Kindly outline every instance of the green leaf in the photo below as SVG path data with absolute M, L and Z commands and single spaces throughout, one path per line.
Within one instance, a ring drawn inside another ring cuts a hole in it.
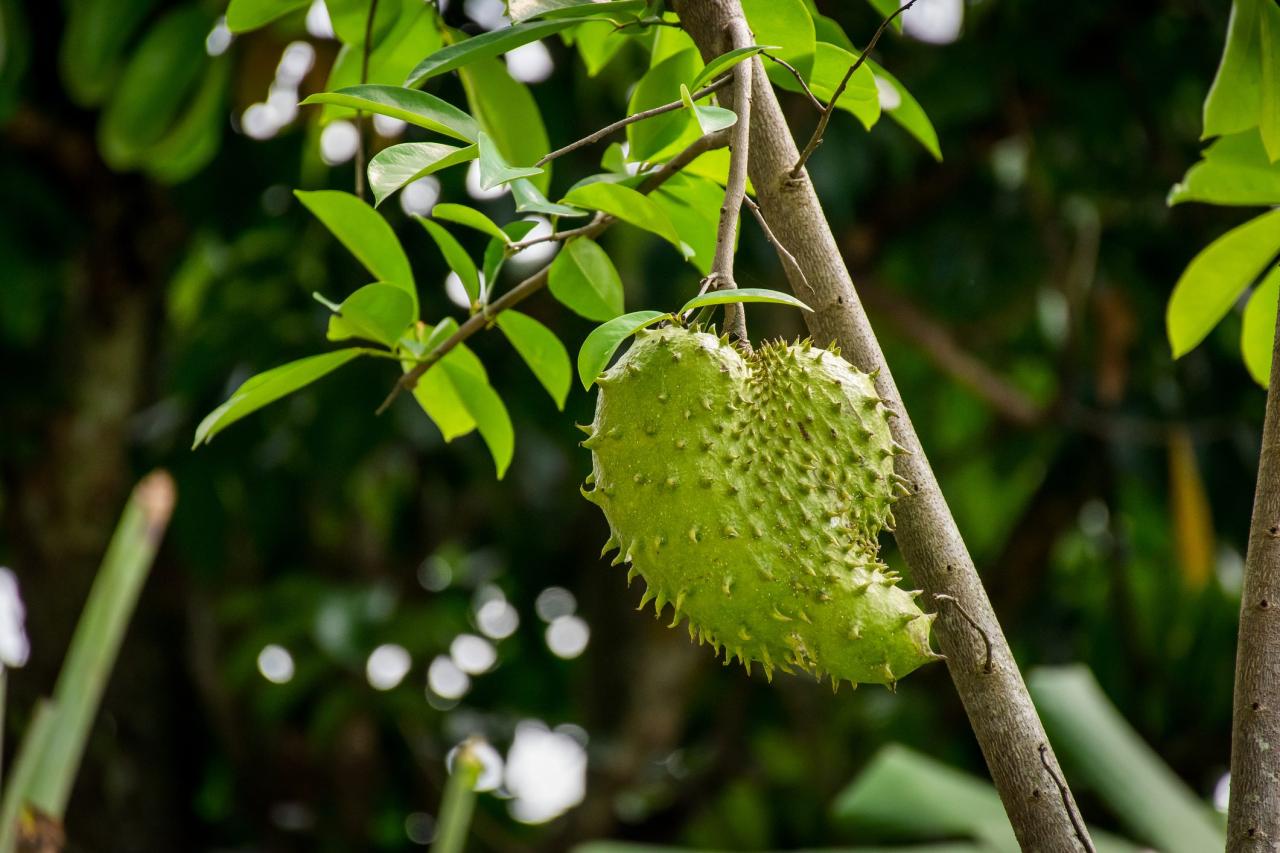
M 259 28 L 272 21 L 289 13 L 309 6 L 310 0 L 230 0 L 226 13 L 226 25 L 234 33 L 241 33 Z
M 512 310 L 506 310 L 497 315 L 497 324 L 552 398 L 559 410 L 563 411 L 571 383 L 571 367 L 567 350 L 553 332 L 541 323 L 529 316 Z
M 448 221 L 474 229 L 506 243 L 510 242 L 508 235 L 491 219 L 479 211 L 468 206 L 451 203 L 441 203 L 432 207 L 431 218 Z
M 418 216 L 416 218 L 428 232 L 440 249 L 448 267 L 458 275 L 472 304 L 476 306 L 481 296 L 481 285 L 475 263 L 452 234 L 438 224 L 424 217 Z
M 782 49 L 780 45 L 751 45 L 729 51 L 714 58 L 695 76 L 688 86 L 689 90 L 696 91 L 706 83 L 714 79 L 738 63 L 748 59 L 763 51 L 773 51 Z
M 553 296 L 564 305 L 582 316 L 592 320 L 607 320 L 621 314 L 624 309 L 624 292 L 621 280 L 611 260 L 600 246 L 584 236 L 567 241 L 550 266 L 548 286 Z
M 1196 201 L 1222 205 L 1263 205 L 1280 204 L 1280 164 L 1269 163 L 1259 132 L 1254 128 L 1217 139 L 1203 152 L 1201 161 L 1192 166 L 1181 183 L 1173 186 L 1168 198 L 1168 204 Z
M 1270 162 L 1280 161 L 1280 7 L 1270 0 L 1263 0 L 1260 23 L 1261 57 L 1259 130 Z
M 870 67 L 878 93 L 878 97 L 882 111 L 922 144 L 937 161 L 942 160 L 938 137 L 932 124 L 922 107 L 898 79 L 873 60 L 867 59 L 864 64 Z M 884 86 L 893 93 L 885 91 Z
M 1240 132 L 1258 126 L 1261 101 L 1261 75 L 1262 61 L 1260 37 L 1262 24 L 1261 15 L 1263 5 L 1271 0 L 1235 0 L 1232 5 L 1223 55 L 1216 75 L 1204 104 L 1202 139 Z
M 196 430 L 193 448 L 208 442 L 226 427 L 259 409 L 319 379 L 362 354 L 360 348 L 350 348 L 317 355 L 294 361 L 259 374 L 247 380 L 221 405 L 204 418 Z
M 362 50 L 366 39 L 366 31 L 369 27 L 368 17 L 372 7 L 369 0 L 325 0 L 326 6 L 332 27 L 338 40 L 345 45 Z M 371 44 L 375 50 L 384 43 L 398 26 L 402 26 L 406 13 L 412 11 L 412 7 L 396 0 L 377 4 L 371 31 Z
M 155 6 L 155 0 L 121 3 L 116 0 L 83 0 L 67 6 L 67 23 L 59 47 L 59 65 L 63 86 L 72 100 L 80 106 L 96 106 L 112 91 L 118 79 L 120 68 L 128 58 L 128 49 L 134 35 Z M 4 67 L 13 62 L 16 32 L 5 32 Z
M 501 228 L 505 233 L 504 239 L 500 240 L 496 238 L 490 240 L 486 247 L 482 262 L 483 278 L 489 288 L 493 287 L 497 281 L 501 269 L 507 259 L 507 247 L 510 243 L 524 239 L 537 225 L 537 221 L 525 220 L 518 220 L 509 223 Z
M 444 440 L 448 442 L 475 429 L 476 424 L 461 401 L 446 371 L 440 370 L 438 362 L 419 379 L 412 392 L 415 400 L 440 431 Z M 446 317 L 435 326 L 423 342 L 422 353 L 432 352 L 459 329 L 456 319 Z M 462 344 L 454 349 L 466 353 L 458 358 L 465 360 L 474 359 L 474 367 L 483 373 L 483 367 L 473 353 Z M 414 367 L 413 362 L 405 362 L 402 366 L 406 372 Z
M 375 206 L 379 205 L 391 195 L 405 186 L 421 178 L 451 166 L 475 159 L 478 153 L 477 145 L 458 147 L 440 143 L 410 142 L 390 146 L 378 152 L 369 162 L 367 170 L 369 184 L 375 199 Z
M 481 129 L 490 136 L 505 161 L 517 167 L 531 165 L 549 150 L 549 141 L 539 109 L 528 88 L 510 77 L 504 62 L 490 59 L 476 62 L 461 69 L 459 73 L 470 107 Z M 549 168 L 529 180 L 542 193 L 548 192 L 551 172 Z
M 837 108 L 852 114 L 869 130 L 881 115 L 880 99 L 873 72 L 868 63 L 864 62 L 850 79 L 837 104 Z M 847 71 L 856 61 L 856 55 L 835 45 L 824 42 L 818 42 L 814 56 L 810 87 L 816 97 L 824 101 L 829 101 Z M 775 84 L 790 91 L 801 91 L 796 79 L 788 74 L 775 79 Z
M 528 179 L 515 179 L 510 184 L 517 211 L 521 213 L 540 213 L 551 216 L 559 216 L 578 217 L 587 215 L 587 211 L 567 205 L 550 202 Z
M 563 200 L 567 203 L 605 212 L 623 221 L 662 237 L 672 244 L 686 257 L 690 256 L 691 250 L 681 239 L 668 217 L 651 199 L 636 190 L 621 184 L 602 181 L 598 181 L 573 187 Z
M 792 64 L 804 77 L 809 78 L 815 62 L 815 31 L 813 21 L 802 0 L 743 0 L 742 5 L 751 31 L 780 46 L 771 52 Z M 767 72 L 771 80 L 777 84 L 784 78 L 792 76 L 785 70 L 770 62 Z
M 572 37 L 573 43 L 583 60 L 589 77 L 597 76 L 630 40 L 625 33 L 619 32 L 614 24 L 608 21 L 593 21 L 589 20 L 574 30 L 563 33 L 563 37 Z
M 614 353 L 624 340 L 639 330 L 672 315 L 650 310 L 629 313 L 612 319 L 593 330 L 584 341 L 578 355 L 577 364 L 579 377 L 584 389 L 588 390 L 609 363 Z
M 626 130 L 630 160 L 637 161 L 662 160 L 665 155 L 681 149 L 698 137 L 698 130 L 685 111 L 678 110 L 629 124 Z M 680 84 L 695 76 L 701 62 L 696 49 L 687 49 L 670 56 L 652 66 L 641 78 L 632 92 L 628 105 L 628 114 L 632 115 L 670 102 L 678 98 Z
M 460 109 L 431 94 L 398 86 L 369 84 L 346 87 L 336 91 L 313 94 L 302 101 L 302 105 L 324 104 L 335 105 L 396 118 L 411 124 L 467 142 L 475 142 L 479 134 L 479 128 L 475 119 Z
M 1253 379 L 1264 387 L 1268 387 L 1271 370 L 1278 304 L 1280 300 L 1280 265 L 1269 272 L 1250 297 L 1244 312 L 1241 339 L 1242 358 Z
M 770 303 L 786 305 L 812 311 L 805 303 L 788 293 L 768 289 L 752 288 L 741 288 L 739 289 L 717 290 L 704 293 L 689 300 L 676 314 L 682 314 L 700 307 L 730 303 Z
M 376 342 L 393 349 L 415 319 L 414 306 L 408 294 L 400 286 L 379 282 L 362 287 L 349 296 L 338 306 L 334 316 L 330 318 L 327 336 L 329 340 L 341 340 L 356 337 Z
M 540 17 L 550 19 L 596 17 L 606 17 L 614 20 L 624 17 L 629 19 L 644 11 L 647 0 L 609 0 L 605 3 L 598 0 L 508 0 L 508 13 L 511 19 L 517 23 Z
M 416 316 L 418 303 L 415 284 L 409 262 L 392 228 L 376 211 L 360 198 L 345 192 L 328 190 L 299 191 L 294 194 L 366 268 L 377 280 L 399 286 L 411 296 Z
M 494 459 L 498 479 L 502 479 L 512 459 L 514 450 L 514 430 L 505 406 L 500 398 L 490 385 L 478 358 L 462 345 L 452 350 L 427 373 L 441 371 L 447 378 L 463 408 L 475 424 Z
M 1176 284 L 1167 308 L 1166 326 L 1174 357 L 1179 358 L 1200 343 L 1208 333 L 1226 314 L 1239 297 L 1259 276 L 1280 250 L 1280 210 L 1273 210 L 1229 231 L 1200 252 L 1190 263 Z
M 487 133 L 481 132 L 478 142 L 480 184 L 483 189 L 488 190 L 517 179 L 528 178 L 542 174 L 543 169 L 539 167 L 512 167 L 502 156 Z
M 670 219 L 681 237 L 693 250 L 692 263 L 704 276 L 710 271 L 713 261 L 718 229 L 718 212 L 723 199 L 723 189 L 712 180 L 692 174 L 682 173 L 675 175 L 649 196 Z
M 705 135 L 732 127 L 737 121 L 737 115 L 733 111 L 715 106 L 701 106 L 695 105 L 687 86 L 683 82 L 680 86 L 680 93 L 681 99 L 685 106 L 693 115 L 703 135 Z
M 414 87 L 432 77 L 470 64 L 479 59 L 492 58 L 520 46 L 540 39 L 576 24 L 574 19 L 521 23 L 468 38 L 447 46 L 426 57 L 411 71 L 405 82 L 406 87 Z
M 226 117 L 226 106 L 231 68 L 230 57 L 220 57 L 212 60 L 199 87 L 185 112 L 158 143 L 149 149 L 142 164 L 144 170 L 159 181 L 165 183 L 178 183 L 191 177 L 205 167 L 216 155 L 221 145 Z

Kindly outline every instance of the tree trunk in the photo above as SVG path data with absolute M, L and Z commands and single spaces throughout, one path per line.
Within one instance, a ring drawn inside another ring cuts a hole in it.
M 794 291 L 815 310 L 805 316 L 816 344 L 836 342 L 853 365 L 876 376 L 879 394 L 898 415 L 893 421 L 894 438 L 910 452 L 898 458 L 898 473 L 910 480 L 912 493 L 895 505 L 897 542 L 915 579 L 939 612 L 935 631 L 952 677 L 1019 842 L 1024 850 L 1049 851 L 1093 850 L 1088 835 L 981 582 L 915 432 L 806 172 L 789 179 L 799 154 L 758 57 L 753 89 L 749 172 L 764 216 L 778 241 L 794 255 L 804 279 L 787 269 Z M 678 5 L 682 23 L 707 60 L 726 51 L 729 21 L 744 16 L 739 0 L 685 0 Z M 731 94 L 725 90 L 719 97 L 732 109 Z M 756 41 L 769 41 L 765 32 Z
M 1231 853 L 1280 851 L 1280 317 L 1278 313 L 1253 514 L 1244 572 L 1235 678 L 1228 831 L 1228 849 Z

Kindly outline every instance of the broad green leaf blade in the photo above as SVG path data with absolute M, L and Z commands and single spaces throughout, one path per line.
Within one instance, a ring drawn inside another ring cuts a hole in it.
M 1202 139 L 1236 133 L 1258 126 L 1261 101 L 1261 76 L 1262 62 L 1260 36 L 1262 24 L 1261 15 L 1263 3 L 1271 0 L 1235 0 L 1232 5 L 1223 55 L 1216 75 L 1204 104 Z
M 412 182 L 438 171 L 474 159 L 478 153 L 478 146 L 457 147 L 441 143 L 409 142 L 390 146 L 377 153 L 369 162 L 367 171 L 370 187 L 375 197 L 375 206 L 379 205 L 395 192 Z
M 155 0 L 121 3 L 116 0 L 83 0 L 67 7 L 67 22 L 59 47 L 59 68 L 63 86 L 72 100 L 81 106 L 96 106 L 109 94 L 117 81 L 120 69 L 128 58 L 128 49 L 135 33 L 156 4 Z M 0 34 L 5 43 L 3 65 L 7 68 L 15 58 L 15 40 L 23 36 L 11 26 L 4 26 L 6 31 Z M 13 21 L 8 19 L 4 24 L 11 25 Z M 4 17 L 12 15 L 6 11 Z
M 1273 347 L 1275 338 L 1277 310 L 1280 299 L 1280 265 L 1270 271 L 1250 297 L 1244 312 L 1241 337 L 1242 356 L 1246 366 L 1254 380 L 1264 387 L 1268 387 L 1272 363 Z
M 332 105 L 388 116 L 466 142 L 476 142 L 480 128 L 472 116 L 432 94 L 398 86 L 369 84 L 345 87 L 335 91 L 314 94 L 302 101 L 303 105 L 323 104 Z
M 626 34 L 617 30 L 616 26 L 610 21 L 589 20 L 576 29 L 562 33 L 562 37 L 566 39 L 572 37 L 573 43 L 583 60 L 589 77 L 596 77 L 631 39 Z
M 304 8 L 310 4 L 310 0 L 231 0 L 226 10 L 226 25 L 234 33 L 241 33 L 256 29 L 291 12 Z
M 208 442 L 222 430 L 251 413 L 319 379 L 362 354 L 359 348 L 350 348 L 308 357 L 271 369 L 248 379 L 220 406 L 211 412 L 199 425 L 196 431 L 193 448 Z
M 544 170 L 540 167 L 513 167 L 505 160 L 488 134 L 482 132 L 478 138 L 480 183 L 483 189 L 489 190 L 517 179 L 526 179 L 542 174 Z
M 475 429 L 476 424 L 463 404 L 447 374 L 437 363 L 419 379 L 412 392 L 415 400 L 440 431 L 444 440 L 448 442 Z M 458 323 L 452 318 L 445 318 L 434 327 L 423 343 L 423 353 L 432 351 L 457 331 Z M 471 366 L 483 374 L 483 367 L 473 353 L 461 346 L 454 351 L 463 351 L 463 355 L 456 357 L 470 362 L 474 360 Z M 407 373 L 414 365 L 407 361 L 402 367 Z
M 572 370 L 567 350 L 553 332 L 541 323 L 529 316 L 512 310 L 506 310 L 497 316 L 497 324 L 552 398 L 559 410 L 563 411 L 571 383 Z
M 1099 794 L 1103 802 L 1137 839 L 1167 853 L 1194 853 L 1222 849 L 1226 838 L 1212 812 L 1138 735 L 1107 698 L 1091 672 L 1084 666 L 1040 667 L 1029 674 L 1027 685 L 1049 735 L 1068 774 Z
M 810 76 L 815 60 L 815 31 L 813 21 L 802 0 L 743 0 L 742 5 L 751 31 L 779 47 L 771 52 L 792 64 L 807 80 Z M 776 85 L 783 79 L 792 76 L 785 70 L 770 62 L 766 72 Z
M 774 290 L 755 288 L 743 288 L 739 289 L 715 290 L 696 296 L 685 303 L 677 313 L 682 314 L 700 307 L 733 303 L 769 303 L 786 305 L 809 311 L 813 311 L 806 304 L 791 294 Z
M 206 166 L 216 155 L 221 144 L 226 115 L 226 105 L 232 60 L 228 57 L 219 57 L 210 61 L 204 77 L 185 112 L 158 143 L 150 148 L 142 165 L 146 172 L 162 183 L 178 183 L 191 177 Z
M 514 450 L 514 430 L 507 410 L 501 399 L 490 385 L 483 371 L 475 369 L 479 362 L 472 354 L 473 363 L 461 355 L 470 351 L 458 346 L 434 367 L 443 371 L 453 386 L 458 398 L 476 425 L 494 460 L 498 479 L 502 479 L 506 472 L 512 459 Z
M 520 46 L 540 39 L 576 24 L 574 19 L 521 23 L 468 38 L 445 47 L 425 58 L 410 73 L 405 82 L 406 87 L 415 87 L 427 79 L 471 63 L 479 59 L 492 58 Z
M 564 305 L 587 319 L 601 321 L 618 316 L 624 309 L 624 294 L 622 282 L 611 260 L 600 246 L 588 238 L 581 237 L 568 240 L 550 266 L 548 286 L 553 296 Z
M 516 167 L 530 166 L 549 150 L 549 141 L 539 108 L 528 88 L 511 77 L 504 62 L 486 58 L 458 70 L 471 109 L 479 125 L 490 137 L 506 162 Z M 542 193 L 549 191 L 550 167 L 529 180 Z
M 438 224 L 428 219 L 418 216 L 416 218 L 427 231 L 440 249 L 449 268 L 458 275 L 471 302 L 474 306 L 480 300 L 481 288 L 478 273 L 475 263 L 452 234 Z
M 660 161 L 670 153 L 675 153 L 697 138 L 699 133 L 688 112 L 678 110 L 629 124 L 626 129 L 629 157 L 633 161 Z M 632 92 L 628 105 L 628 114 L 635 114 L 670 102 L 679 98 L 679 86 L 695 75 L 701 63 L 697 50 L 690 48 L 669 56 L 653 65 L 641 78 Z
M 712 180 L 687 173 L 674 176 L 649 196 L 670 219 L 682 238 L 693 250 L 691 262 L 702 275 L 708 274 L 713 263 L 718 227 L 718 212 L 723 199 L 723 189 Z
M 1245 289 L 1255 281 L 1280 250 L 1280 210 L 1273 210 L 1229 231 L 1200 252 L 1190 263 L 1176 284 L 1168 305 L 1166 319 L 1167 332 L 1174 357 L 1179 358 L 1196 346 L 1226 314 Z
M 365 267 L 378 280 L 399 286 L 411 296 L 416 317 L 418 304 L 415 284 L 409 262 L 391 226 L 371 207 L 363 200 L 351 194 L 334 190 L 306 191 L 297 190 L 294 194 Z
M 1252 129 L 1216 139 L 1203 153 L 1201 161 L 1192 166 L 1181 183 L 1174 186 L 1169 194 L 1168 203 L 1173 204 L 1193 201 L 1224 205 L 1265 205 L 1280 204 L 1280 163 L 1269 163 L 1259 131 Z
M 837 104 L 837 108 L 852 114 L 869 130 L 881 116 L 881 104 L 874 73 L 865 61 L 851 77 Z M 810 85 L 815 96 L 824 101 L 829 102 L 844 75 L 856 61 L 856 55 L 837 46 L 819 41 L 816 48 Z M 799 91 L 799 84 L 789 74 L 774 81 L 781 87 L 793 91 Z
M 732 127 L 737 121 L 737 115 L 733 111 L 720 107 L 695 105 L 688 87 L 683 82 L 680 86 L 680 97 L 686 108 L 694 117 L 703 135 L 712 133 Z
M 748 59 L 763 51 L 773 51 L 782 49 L 780 45 L 752 45 L 729 51 L 714 58 L 698 73 L 688 85 L 689 90 L 696 91 L 708 82 L 714 79 L 738 63 Z
M 329 340 L 341 340 L 356 337 L 382 344 L 392 350 L 415 319 L 413 303 L 408 294 L 400 286 L 379 282 L 362 287 L 346 298 L 338 307 L 334 316 L 330 318 L 327 336 Z
M 557 19 L 564 18 L 605 17 L 612 19 L 631 19 L 645 10 L 646 0 L 610 0 L 603 2 L 596 0 L 508 0 L 508 14 L 512 20 L 518 23 L 535 18 Z
M 1280 7 L 1270 0 L 1263 0 L 1260 17 L 1261 63 L 1259 128 L 1269 161 L 1274 163 L 1280 160 Z
M 924 146 L 937 162 L 942 160 L 939 142 L 936 131 L 922 107 L 899 80 L 878 64 L 868 58 L 865 64 L 871 68 L 878 94 L 881 110 L 885 113 Z
M 551 202 L 527 179 L 515 179 L 510 184 L 517 211 L 521 213 L 540 213 L 552 216 L 578 217 L 587 215 L 587 211 L 580 208 Z
M 138 600 L 171 517 L 175 498 L 175 486 L 172 477 L 163 470 L 150 473 L 132 491 L 95 577 L 53 692 L 53 705 L 57 710 L 57 735 L 47 742 L 38 771 L 30 780 L 27 796 L 30 805 L 57 821 L 62 820 L 101 701 Z
M 451 203 L 439 203 L 432 208 L 431 214 L 433 218 L 452 222 L 478 231 L 499 240 L 509 243 L 511 238 L 496 223 L 484 214 L 477 210 L 468 206 Z
M 665 239 L 678 249 L 685 257 L 689 257 L 691 250 L 681 239 L 670 220 L 652 200 L 636 190 L 621 184 L 601 181 L 575 186 L 562 200 L 567 203 L 605 212 L 623 221 L 653 233 Z
M 412 8 L 400 0 L 392 0 L 372 6 L 368 0 L 324 0 L 336 38 L 343 44 L 362 51 L 366 38 L 366 30 L 370 28 L 368 17 L 372 10 L 375 15 L 370 34 L 370 42 L 374 51 L 386 40 L 392 37 L 395 29 L 403 24 L 403 20 Z
M 588 390 L 609 363 L 614 353 L 624 340 L 643 328 L 671 315 L 651 310 L 629 313 L 612 319 L 593 330 L 586 338 L 579 352 L 577 362 L 578 374 L 584 388 Z

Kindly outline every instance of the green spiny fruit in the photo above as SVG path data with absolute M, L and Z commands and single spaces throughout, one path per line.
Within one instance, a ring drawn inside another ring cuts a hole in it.
M 774 667 L 830 677 L 834 689 L 842 680 L 889 685 L 935 656 L 928 643 L 933 614 L 924 614 L 877 557 L 879 531 L 892 525 L 891 507 L 899 484 L 892 461 L 898 451 L 872 380 L 833 353 L 808 345 L 767 344 L 748 357 L 714 335 L 675 327 L 641 331 L 628 352 L 601 377 L 596 416 L 584 445 L 592 451 L 593 471 L 583 495 L 601 507 L 612 529 L 604 550 L 620 549 L 614 563 L 631 562 L 628 582 L 638 573 L 647 585 L 640 607 L 652 601 L 659 615 L 668 604 L 674 609 L 673 626 L 686 617 L 691 636 L 749 667 L 756 660 L 771 679 Z

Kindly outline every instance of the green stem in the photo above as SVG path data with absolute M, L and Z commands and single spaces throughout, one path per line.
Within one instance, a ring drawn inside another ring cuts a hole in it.
M 482 763 L 473 750 L 476 740 L 467 740 L 458 749 L 453 770 L 446 784 L 438 819 L 436 836 L 429 853 L 462 853 L 470 827 L 475 801 L 475 786 L 482 770 Z

